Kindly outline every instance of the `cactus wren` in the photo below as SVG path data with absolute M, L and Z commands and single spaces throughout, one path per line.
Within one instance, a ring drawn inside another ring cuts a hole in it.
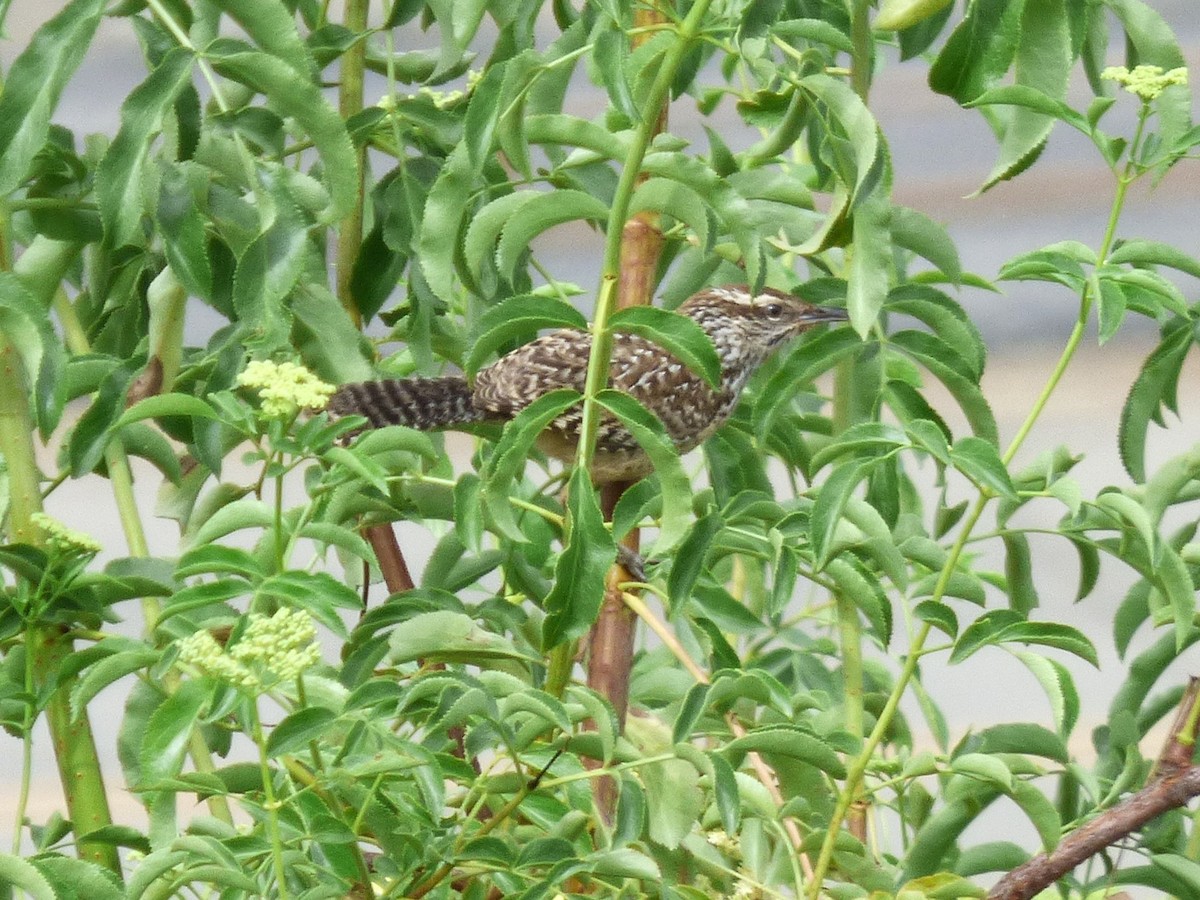
M 712 340 L 721 363 L 721 383 L 715 389 L 665 349 L 637 335 L 614 333 L 609 385 L 633 396 L 658 417 L 681 454 L 694 449 L 728 420 L 749 377 L 780 344 L 820 323 L 844 321 L 848 317 L 843 309 L 815 306 L 769 287 L 756 294 L 744 285 L 704 289 L 686 300 L 677 310 L 697 323 Z M 583 391 L 592 337 L 585 331 L 559 330 L 524 345 L 478 373 L 473 384 L 461 376 L 397 379 L 342 385 L 329 401 L 334 415 L 364 414 L 374 428 L 398 423 L 421 430 L 444 429 L 479 422 L 508 420 L 541 396 L 560 387 Z M 599 423 L 592 476 L 595 483 L 634 480 L 649 474 L 653 466 L 631 433 L 617 420 L 606 416 Z M 552 421 L 537 443 L 546 454 L 570 462 L 574 458 L 583 413 L 577 404 Z

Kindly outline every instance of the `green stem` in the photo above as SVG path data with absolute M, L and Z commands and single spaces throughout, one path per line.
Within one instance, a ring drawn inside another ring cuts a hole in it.
M 34 662 L 36 658 L 36 629 L 30 624 L 23 637 L 25 654 L 23 683 L 26 696 L 30 699 L 26 701 L 26 709 L 22 724 L 22 765 L 18 799 L 15 812 L 12 848 L 13 855 L 20 855 L 21 838 L 31 785 L 32 769 L 33 726 L 37 715 L 33 700 L 36 695 L 36 686 L 34 674 Z
M 272 859 L 280 900 L 288 900 L 289 895 L 283 858 L 283 851 L 278 812 L 279 804 L 274 791 L 273 778 L 266 748 L 266 741 L 257 708 L 257 699 L 252 699 L 247 706 L 251 722 L 252 738 L 258 750 L 258 759 L 264 794 L 264 808 L 267 814 L 268 835 L 270 840 Z
M 901 699 L 915 673 L 931 630 L 931 624 L 925 621 L 916 633 L 895 684 L 873 729 L 860 752 L 848 765 L 845 783 L 838 797 L 807 892 L 808 900 L 817 900 L 831 861 L 836 839 L 874 753 L 892 724 Z M 1081 290 L 1079 314 L 1056 365 L 1024 421 L 1001 457 L 1006 466 L 1011 462 L 1030 433 L 1072 360 L 1085 333 L 1093 298 L 1090 279 Z M 981 489 L 980 494 L 968 515 L 940 573 L 930 599 L 935 603 L 941 602 L 966 545 L 987 504 L 995 495 L 987 489 Z M 1138 174 L 1130 162 L 1117 178 L 1117 185 L 1098 256 L 1098 266 L 1105 262 L 1115 241 L 1116 231 L 1129 186 Z M 1130 157 L 1140 138 L 1144 120 L 1140 120 Z
M 337 236 L 335 263 L 337 297 L 356 325 L 361 325 L 361 315 L 351 289 L 353 267 L 362 246 L 365 196 L 365 145 L 357 150 L 358 171 L 357 203 L 341 223 Z M 366 40 L 357 40 L 341 55 L 339 78 L 339 113 L 345 121 L 363 110 Z M 343 25 L 353 34 L 360 35 L 367 30 L 369 0 L 346 0 Z
M 612 351 L 612 332 L 607 324 L 616 306 L 623 232 L 644 159 L 658 126 L 660 110 L 664 109 L 670 87 L 684 54 L 698 36 L 704 18 L 712 0 L 697 0 L 677 30 L 675 42 L 669 47 L 645 100 L 641 120 L 636 128 L 615 192 L 606 227 L 606 242 L 592 328 L 592 346 L 590 351 L 583 395 L 580 435 L 575 465 L 589 471 L 595 456 L 596 436 L 601 413 L 596 397 L 607 385 Z M 576 650 L 572 642 L 553 648 L 549 661 L 548 685 L 558 685 L 558 679 L 569 676 Z M 572 539 L 570 534 L 564 534 L 564 542 Z
M 576 465 L 589 471 L 595 454 L 595 440 L 601 411 L 595 397 L 607 385 L 612 348 L 612 333 L 607 323 L 615 307 L 623 231 L 643 161 L 656 131 L 659 113 L 663 107 L 683 56 L 697 37 L 711 0 L 696 0 L 678 29 L 675 42 L 669 47 L 643 105 L 643 116 L 636 129 L 615 192 L 607 224 L 604 256 L 592 328 L 593 339 L 585 382 L 580 439 Z
M 146 558 L 150 555 L 146 532 L 137 506 L 128 456 L 118 435 L 110 441 L 104 452 L 110 483 L 125 538 L 131 557 Z M 53 298 L 54 309 L 62 328 L 68 349 L 75 355 L 84 355 L 91 352 L 90 344 L 74 307 L 64 292 L 59 289 Z M 198 772 L 215 772 L 210 750 L 200 730 L 194 729 L 189 738 L 189 753 Z M 148 641 L 153 641 L 158 619 L 161 614 L 161 603 L 156 597 L 142 597 L 141 604 L 144 621 L 143 631 Z M 226 797 L 215 795 L 206 800 L 210 812 L 221 821 L 233 825 L 233 816 Z M 174 693 L 179 687 L 179 674 L 173 670 L 164 675 L 163 686 L 168 693 Z

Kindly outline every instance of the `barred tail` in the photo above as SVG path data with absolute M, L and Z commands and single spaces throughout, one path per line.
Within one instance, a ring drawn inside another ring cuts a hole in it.
M 437 378 L 408 378 L 346 384 L 340 387 L 330 400 L 329 409 L 338 416 L 357 414 L 366 416 L 373 427 L 398 424 L 422 430 L 449 428 L 485 419 L 483 412 L 476 408 L 472 400 L 472 391 L 465 378 L 457 375 Z

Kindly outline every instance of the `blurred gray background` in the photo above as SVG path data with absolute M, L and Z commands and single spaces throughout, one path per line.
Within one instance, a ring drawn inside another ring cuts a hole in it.
M 877 78 L 870 102 L 889 142 L 895 169 L 895 199 L 944 224 L 958 245 L 965 269 L 991 279 L 1011 256 L 1068 238 L 1096 247 L 1103 233 L 1113 188 L 1111 176 L 1086 138 L 1062 126 L 1054 131 L 1042 159 L 1029 172 L 978 197 L 974 193 L 991 169 L 997 151 L 990 131 L 980 117 L 927 90 L 925 62 L 889 63 Z M 1156 336 L 1153 324 L 1132 321 L 1106 346 L 1086 342 L 1019 458 L 1029 461 L 1041 450 L 1064 444 L 1087 457 L 1075 471 L 1089 497 L 1105 485 L 1129 483 L 1119 463 L 1114 438 L 1121 404 Z M 1061 287 L 1014 282 L 1000 294 L 963 290 L 961 298 L 983 331 L 990 351 L 984 389 L 996 412 L 1004 442 L 1012 437 L 1053 365 L 1075 318 L 1077 299 Z M 1062 542 L 1042 541 L 1033 546 L 1043 617 L 1083 627 L 1100 649 L 1103 673 L 1056 653 L 1076 673 L 1084 711 L 1073 749 L 1088 757 L 1090 728 L 1101 720 L 1124 671 L 1111 644 L 1110 617 L 1131 579 L 1110 561 L 1105 562 L 1100 586 L 1091 598 L 1074 605 L 1077 571 L 1074 554 Z M 964 665 L 947 668 L 933 658 L 923 665 L 926 685 L 947 714 L 954 738 L 997 721 L 1032 720 L 1051 726 L 1050 710 L 1034 678 L 1003 650 L 983 650 Z M 64 95 L 55 120 L 79 133 L 115 133 L 120 102 L 146 75 L 133 34 L 123 20 L 106 20 L 90 53 Z M 1200 208 L 1200 168 L 1191 160 L 1180 165 L 1153 191 L 1145 181 L 1134 187 L 1118 234 L 1169 242 L 1192 254 L 1200 254 L 1196 221 Z M 90 477 L 61 487 L 49 500 L 48 510 L 74 527 L 94 534 L 119 555 L 124 542 L 104 481 Z M 587 286 L 594 284 L 601 247 L 595 234 L 582 230 L 550 234 L 539 244 L 541 258 L 555 275 Z M 1153 429 L 1147 463 L 1150 469 L 1200 441 L 1200 403 L 1193 388 L 1200 370 L 1193 353 L 1180 388 L 1181 418 L 1167 431 Z M 6 40 L 0 41 L 0 65 L 6 69 L 37 26 L 61 7 L 59 3 L 16 0 L 8 15 Z M 1149 0 L 1179 35 L 1188 63 L 1200 61 L 1200 22 L 1194 0 Z M 118 688 L 105 693 L 93 708 L 98 744 L 116 783 L 115 745 L 123 695 Z M 37 744 L 41 749 L 29 815 L 38 822 L 63 805 L 43 731 Z M 13 809 L 20 756 L 18 741 L 0 734 L 0 811 Z M 151 524 L 158 475 L 140 467 L 138 489 L 146 519 Z M 153 550 L 167 555 L 177 551 L 174 522 L 153 526 Z M 134 797 L 118 795 L 115 813 L 118 820 L 142 825 L 144 818 Z M 415 572 L 430 549 L 425 533 L 413 528 L 402 533 L 425 546 L 411 546 Z M 1199 669 L 1194 651 L 1165 678 L 1164 687 Z M 596 91 L 577 99 L 581 109 L 600 110 L 604 96 Z M 0 848 L 11 843 L 11 820 L 0 812 Z M 1190 301 L 1197 297 L 1195 281 L 1179 281 Z M 923 731 L 916 709 L 907 707 L 917 733 Z M 1115 110 L 1105 122 L 1112 130 L 1122 118 Z M 1052 525 L 1059 512 L 1046 507 L 1045 522 Z M 1081 82 L 1074 93 L 1086 104 L 1086 87 Z M 904 634 L 897 634 L 892 650 L 906 646 Z M 1124 113 L 1132 112 L 1132 98 L 1124 98 Z M 1158 747 L 1149 741 L 1145 753 L 1155 755 Z

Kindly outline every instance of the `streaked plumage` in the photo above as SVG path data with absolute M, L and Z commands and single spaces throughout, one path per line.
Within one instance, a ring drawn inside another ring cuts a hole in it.
M 697 447 L 729 418 L 749 377 L 776 348 L 799 333 L 821 323 L 844 321 L 844 310 L 815 306 L 771 288 L 754 295 L 743 285 L 701 290 L 677 309 L 691 318 L 712 338 L 722 365 L 721 386 L 715 390 L 668 351 L 641 337 L 623 333 L 614 334 L 609 385 L 632 395 L 658 417 L 681 453 Z M 584 331 L 560 330 L 539 338 L 515 350 L 479 372 L 473 385 L 461 376 L 399 379 L 343 385 L 329 404 L 334 414 L 364 414 L 374 427 L 398 423 L 423 430 L 454 427 L 482 421 L 507 421 L 543 394 L 562 387 L 583 391 L 592 336 Z M 607 417 L 600 422 L 593 473 L 594 481 L 631 480 L 648 474 L 652 467 L 631 433 L 615 420 Z M 574 456 L 582 415 L 576 406 L 555 419 L 538 441 L 544 452 L 569 462 Z

